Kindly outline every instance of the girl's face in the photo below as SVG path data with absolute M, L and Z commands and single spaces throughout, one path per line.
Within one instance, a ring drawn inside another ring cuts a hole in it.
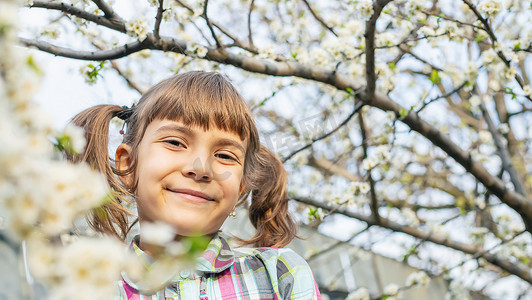
M 138 182 L 136 192 L 139 219 L 141 223 L 161 221 L 173 226 L 177 234 L 183 236 L 200 234 L 207 235 L 217 232 L 225 220 L 234 208 L 241 192 L 245 152 L 245 144 L 238 135 L 212 127 L 207 131 L 195 126 L 186 126 L 179 121 L 161 120 L 154 120 L 147 128 L 138 148 L 137 158 L 138 164 L 134 175 L 121 176 L 121 180 L 127 186 L 132 187 L 136 178 Z M 117 150 L 116 156 L 118 168 L 123 170 L 131 164 L 132 153 L 130 145 L 121 144 Z

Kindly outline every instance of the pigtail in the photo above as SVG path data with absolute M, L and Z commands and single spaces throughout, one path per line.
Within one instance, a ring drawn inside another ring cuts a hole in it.
M 256 162 L 250 175 L 249 182 L 251 189 L 251 203 L 249 206 L 249 217 L 256 230 L 256 234 L 250 239 L 242 242 L 252 244 L 257 247 L 285 247 L 296 235 L 297 228 L 293 220 L 288 211 L 288 197 L 286 188 L 287 182 L 287 175 L 283 165 L 279 159 L 267 148 L 261 145 L 256 157 Z
M 128 231 L 128 215 L 131 214 L 121 205 L 122 201 L 128 201 L 124 196 L 130 194 L 121 184 L 115 174 L 115 170 L 111 164 L 108 152 L 109 132 L 109 126 L 112 118 L 119 115 L 123 110 L 122 106 L 112 105 L 96 105 L 81 112 L 74 117 L 71 122 L 75 125 L 81 127 L 85 130 L 86 147 L 83 153 L 67 157 L 74 163 L 86 162 L 91 168 L 104 174 L 111 188 L 113 196 L 111 201 L 102 207 L 95 210 L 86 218 L 92 229 L 98 232 L 112 235 L 120 239 L 125 239 Z

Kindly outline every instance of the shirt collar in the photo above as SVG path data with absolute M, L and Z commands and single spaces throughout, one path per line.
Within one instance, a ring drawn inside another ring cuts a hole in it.
M 235 261 L 234 254 L 226 239 L 221 236 L 219 232 L 212 238 L 203 254 L 197 258 L 195 270 L 201 273 L 219 273 L 230 267 Z M 139 248 L 138 244 L 139 242 L 139 237 L 137 234 L 130 243 L 129 249 L 139 257 L 147 270 L 150 270 L 152 264 L 155 262 L 154 258 Z M 122 272 L 123 279 L 132 287 L 137 287 L 137 285 L 129 278 L 125 272 Z M 176 274 L 181 270 L 176 270 L 172 274 Z M 170 281 L 174 278 L 167 278 Z
M 230 267 L 234 262 L 234 255 L 233 251 L 226 240 L 218 234 L 211 240 L 206 249 L 203 253 L 197 260 L 196 266 L 196 270 L 207 273 L 219 273 Z

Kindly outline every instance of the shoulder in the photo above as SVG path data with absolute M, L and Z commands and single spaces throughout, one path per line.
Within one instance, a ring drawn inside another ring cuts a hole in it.
M 285 266 L 288 270 L 300 268 L 309 268 L 307 262 L 298 254 L 291 249 L 287 248 L 259 247 L 261 248 L 238 248 L 234 250 L 235 259 L 239 260 L 250 259 L 257 259 L 263 262 L 266 267 L 276 266 L 278 265 Z
M 243 259 L 248 260 L 260 261 L 268 274 L 273 287 L 282 297 L 282 299 L 321 299 L 311 270 L 307 262 L 298 254 L 291 249 L 287 248 L 278 248 L 262 247 L 260 248 L 244 248 L 235 250 L 235 257 L 238 261 Z

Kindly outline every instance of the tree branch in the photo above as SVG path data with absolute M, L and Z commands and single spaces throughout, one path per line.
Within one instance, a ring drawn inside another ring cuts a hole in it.
M 164 10 L 164 0 L 159 0 L 159 4 L 155 20 L 154 30 L 153 32 L 154 36 L 157 41 L 160 40 L 160 34 L 159 36 L 161 21 L 162 23 L 162 17 Z
M 481 248 L 451 240 L 447 237 L 432 233 L 423 231 L 414 227 L 406 226 L 392 221 L 386 218 L 381 218 L 379 222 L 373 216 L 366 216 L 358 213 L 352 212 L 342 208 L 338 208 L 334 205 L 307 198 L 292 197 L 293 200 L 330 211 L 334 210 L 338 213 L 364 222 L 369 226 L 379 226 L 397 232 L 403 233 L 419 239 L 424 240 L 472 255 L 479 255 L 490 263 L 508 272 L 517 276 L 528 283 L 532 284 L 532 274 L 527 270 L 519 266 L 488 252 Z
M 365 104 L 387 111 L 394 112 L 396 116 L 401 116 L 400 112 L 406 110 L 401 106 L 385 95 L 376 92 L 375 97 L 369 97 L 360 84 L 349 76 L 340 74 L 334 70 L 330 71 L 319 67 L 306 65 L 292 61 L 273 61 L 249 57 L 245 55 L 230 53 L 226 51 L 222 52 L 215 49 L 210 49 L 204 59 L 234 66 L 246 71 L 275 76 L 294 76 L 328 84 L 344 91 L 357 91 L 355 96 Z M 520 194 L 506 188 L 504 182 L 489 173 L 480 163 L 473 161 L 470 153 L 463 150 L 436 128 L 426 122 L 413 112 L 407 110 L 407 115 L 401 118 L 402 122 L 432 142 L 435 146 L 439 147 L 467 170 L 493 194 L 520 214 L 528 231 L 532 231 L 532 203 Z M 131 53 L 145 49 L 162 50 L 185 54 L 186 42 L 176 39 L 161 37 L 160 45 L 153 45 L 153 37 L 149 34 L 145 41 L 132 43 L 127 49 Z M 104 55 L 99 51 L 96 56 L 93 52 L 74 53 L 66 48 L 53 47 L 42 47 L 45 51 L 57 55 L 88 60 L 105 60 L 123 57 L 126 49 L 122 49 L 120 55 L 112 52 L 120 52 L 115 50 L 102 51 Z M 25 44 L 33 47 L 34 40 Z
M 111 60 L 121 58 L 144 49 L 150 49 L 150 45 L 151 41 L 145 40 L 141 42 L 137 41 L 127 44 L 123 46 L 108 50 L 94 51 L 79 51 L 53 45 L 47 42 L 27 39 L 23 38 L 18 38 L 26 47 L 34 47 L 42 51 L 58 56 L 82 60 L 97 61 Z
M 502 167 L 510 176 L 510 178 L 517 192 L 526 197 L 527 195 L 519 178 L 517 172 L 514 167 L 508 150 L 504 144 L 500 135 L 495 125 L 492 120 L 490 115 L 485 106 L 485 105 L 481 100 L 480 106 L 483 116 L 488 126 L 488 130 L 490 131 L 496 146 L 498 154 L 501 159 L 502 163 Z
M 423 103 L 422 107 L 419 108 L 416 113 L 418 114 L 426 107 L 433 102 L 443 98 L 445 98 L 449 97 L 455 93 L 459 92 L 468 82 L 469 81 L 466 81 L 462 83 L 462 84 L 455 88 L 451 91 L 443 95 L 438 96 L 428 101 Z
M 489 254 L 489 252 L 513 240 L 524 233 L 526 231 L 522 231 L 520 232 L 519 232 L 513 236 L 507 239 L 501 239 L 500 242 L 492 246 L 488 249 L 485 249 L 474 254 L 472 257 L 465 260 L 443 271 L 440 275 L 443 275 L 444 273 L 448 273 L 454 269 L 464 264 L 468 261 L 473 259 L 477 259 L 481 257 L 486 254 Z
M 337 37 L 338 36 L 335 32 L 333 28 L 327 25 L 323 19 L 318 15 L 315 12 L 310 5 L 307 0 L 302 0 L 305 4 L 312 15 L 320 24 L 328 30 L 335 36 Z
M 350 241 L 354 240 L 356 237 L 370 229 L 370 226 L 368 226 L 360 231 L 359 231 L 354 234 L 348 239 L 345 241 L 338 241 L 334 244 L 328 247 L 317 253 L 315 253 L 310 256 L 306 258 L 307 262 L 310 262 L 325 253 L 329 252 L 342 245 L 349 245 Z
M 222 49 L 224 48 L 222 44 L 219 40 L 215 33 L 212 25 L 210 21 L 207 13 L 209 0 L 205 0 L 204 5 L 203 18 L 204 18 L 209 29 L 211 33 L 211 34 L 215 41 L 217 46 L 217 48 Z
M 463 0 L 463 1 L 473 12 L 481 22 L 484 26 L 483 30 L 487 32 L 490 37 L 492 43 L 492 47 L 496 46 L 497 39 L 494 33 L 489 24 L 487 19 L 483 17 L 470 0 Z M 496 51 L 500 59 L 504 62 L 507 67 L 510 67 L 510 62 L 505 56 L 502 52 L 501 50 Z M 516 72 L 515 78 L 522 89 L 525 85 L 522 78 Z M 530 101 L 531 99 L 527 96 L 527 97 Z
M 329 136 L 335 132 L 346 124 L 347 124 L 350 119 L 363 107 L 364 103 L 360 102 L 361 103 L 358 103 L 353 111 L 350 115 L 335 128 L 333 129 L 329 132 L 317 138 L 311 140 L 313 141 L 289 154 L 287 157 L 283 158 L 282 162 L 284 163 L 294 156 L 296 154 L 308 148 L 317 141 L 321 140 Z
M 371 170 L 367 170 L 367 176 L 370 186 L 370 195 L 371 199 L 370 206 L 372 215 L 378 223 L 380 219 L 378 201 L 375 189 L 375 183 L 371 174 Z M 367 136 L 363 113 L 359 113 L 359 122 L 362 139 L 363 155 L 364 160 L 368 156 L 367 149 L 368 148 L 367 141 Z
M 528 231 L 532 231 L 532 206 L 529 200 L 521 195 L 512 190 L 507 189 L 504 182 L 498 178 L 492 175 L 479 163 L 474 161 L 469 153 L 463 150 L 455 144 L 445 135 L 436 128 L 423 121 L 418 115 L 411 111 L 408 111 L 407 115 L 400 120 L 413 130 L 418 132 L 432 142 L 435 146 L 439 147 L 467 170 L 490 191 L 503 202 L 511 207 L 520 214 Z M 386 111 L 394 111 L 398 116 L 400 111 L 404 108 L 383 95 L 377 95 L 373 101 L 369 104 Z
M 115 19 L 119 20 L 123 23 L 125 23 L 125 21 L 119 16 L 115 13 L 111 6 L 104 1 L 102 0 L 92 0 L 92 2 L 96 4 L 101 11 L 103 12 L 105 17 L 110 20 Z
M 313 156 L 311 156 L 307 164 L 323 172 L 339 175 L 351 181 L 360 181 L 363 179 L 351 173 L 347 169 L 325 159 L 321 158 L 316 158 Z
M 73 4 L 68 4 L 61 2 L 44 1 L 40 0 L 34 0 L 32 5 L 28 7 L 35 8 L 43 8 L 51 10 L 56 10 L 61 11 L 68 14 L 73 15 L 92 22 L 117 31 L 124 33 L 126 33 L 125 23 L 121 19 L 117 17 L 112 19 L 109 19 L 103 16 L 95 15 L 80 9 L 73 6 Z
M 129 87 L 137 91 L 140 95 L 144 94 L 145 90 L 141 89 L 139 85 L 121 70 L 116 61 L 117 60 L 109 60 L 113 69 L 117 72 L 119 76 L 123 78 L 125 80 Z M 92 44 L 97 48 L 100 50 L 104 50 L 105 49 L 101 46 L 93 42 Z
M 232 34 L 224 27 L 218 23 L 214 21 L 211 21 L 210 23 L 228 37 L 232 40 L 234 41 L 235 46 L 239 47 L 254 54 L 258 54 L 257 50 L 254 47 L 246 45 L 235 36 Z M 187 4 L 180 0 L 175 0 L 176 2 L 194 14 L 194 10 Z M 203 14 L 201 17 L 204 18 Z
M 248 39 L 249 47 L 252 47 L 250 48 L 255 49 L 254 43 L 253 42 L 251 24 L 251 15 L 254 8 L 254 4 L 255 0 L 251 0 L 250 7 L 249 7 L 247 23 L 248 29 Z
M 376 84 L 375 61 L 375 39 L 376 23 L 379 16 L 381 12 L 385 5 L 392 0 L 377 0 L 373 2 L 373 10 L 374 12 L 370 19 L 366 23 L 365 37 L 366 45 L 366 89 L 367 97 L 372 98 L 374 97 Z

